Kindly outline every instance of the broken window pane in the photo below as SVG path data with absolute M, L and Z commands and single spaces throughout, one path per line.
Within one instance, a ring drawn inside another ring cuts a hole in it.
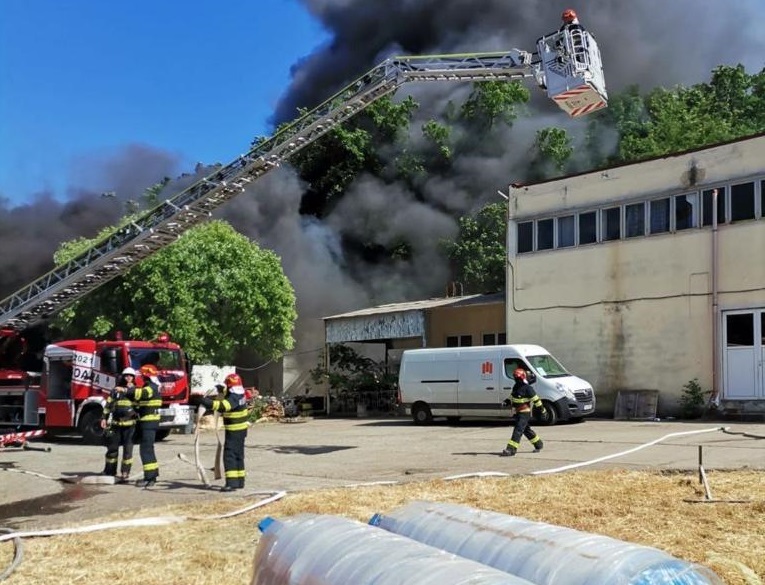
M 699 198 L 697 193 L 674 196 L 675 210 L 675 229 L 678 231 L 697 227 L 699 218 Z

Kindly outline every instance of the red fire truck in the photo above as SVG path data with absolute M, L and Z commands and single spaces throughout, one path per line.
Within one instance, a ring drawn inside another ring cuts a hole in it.
M 190 365 L 179 345 L 172 342 L 167 334 L 161 334 L 155 341 L 114 340 L 102 341 L 87 339 L 59 341 L 46 346 L 42 355 L 42 372 L 29 372 L 10 369 L 0 369 L 4 373 L 0 378 L 0 427 L 37 428 L 53 431 L 77 430 L 90 444 L 102 441 L 103 431 L 100 426 L 102 410 L 109 392 L 114 386 L 123 368 L 130 366 L 137 370 L 144 364 L 153 364 L 158 368 L 163 402 L 158 439 L 165 438 L 172 428 L 186 428 L 191 422 L 190 391 Z

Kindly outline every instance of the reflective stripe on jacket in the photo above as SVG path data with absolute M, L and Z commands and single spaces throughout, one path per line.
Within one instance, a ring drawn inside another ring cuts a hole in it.
M 212 411 L 221 412 L 224 420 L 224 429 L 227 431 L 233 431 L 246 430 L 248 427 L 249 410 L 247 408 L 244 397 L 237 394 L 228 393 L 224 398 L 209 400 L 209 407 Z
M 517 382 L 512 389 L 511 398 L 513 405 L 518 412 L 529 412 L 532 406 L 539 407 L 543 407 L 541 400 L 537 395 L 531 385 L 521 382 Z
M 162 401 L 160 391 L 158 386 L 152 382 L 148 382 L 142 388 L 135 388 L 132 393 L 132 397 L 137 402 L 139 418 L 140 422 L 144 423 L 149 422 L 158 422 L 160 418 L 159 410 L 162 405 Z
M 135 410 L 133 401 L 129 395 L 132 389 L 126 389 L 122 387 L 117 387 L 110 392 L 103 410 L 103 418 L 108 421 L 111 417 L 111 424 L 117 426 L 131 426 L 135 425 L 137 415 Z

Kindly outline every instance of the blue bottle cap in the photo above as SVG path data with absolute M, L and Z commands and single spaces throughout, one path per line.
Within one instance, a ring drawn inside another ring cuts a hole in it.
M 379 526 L 381 522 L 382 518 L 382 514 L 379 513 L 375 513 L 371 518 L 368 523 L 369 525 L 374 526 Z
M 266 517 L 258 523 L 258 528 L 262 534 L 263 533 L 276 521 L 273 518 L 269 517 Z

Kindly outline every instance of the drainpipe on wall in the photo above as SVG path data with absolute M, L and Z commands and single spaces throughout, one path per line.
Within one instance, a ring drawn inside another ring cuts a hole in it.
M 510 323 L 514 305 L 515 268 L 517 255 L 517 227 L 512 214 L 512 209 L 516 206 L 517 196 L 513 194 L 512 189 L 519 189 L 520 185 L 513 184 L 509 186 L 507 195 L 501 192 L 497 193 L 507 200 L 506 211 L 506 265 L 505 269 L 506 273 L 505 292 L 505 321 L 506 337 L 507 343 L 511 343 L 511 328 Z
M 709 401 L 716 405 L 719 404 L 720 395 L 719 384 L 720 371 L 719 330 L 720 317 L 719 312 L 718 285 L 718 189 L 712 189 L 712 259 L 711 263 L 712 295 L 712 313 L 713 323 L 712 332 L 713 336 L 712 389 L 712 394 Z

